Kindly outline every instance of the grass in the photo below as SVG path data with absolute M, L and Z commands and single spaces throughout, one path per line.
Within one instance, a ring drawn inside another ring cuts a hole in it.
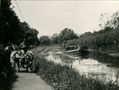
M 70 63 L 74 61 L 74 59 L 64 54 L 61 54 L 59 55 L 62 61 L 66 63 Z
M 90 78 L 86 78 L 86 76 L 84 75 L 79 75 L 79 73 L 74 70 L 75 69 L 70 68 L 67 66 L 62 66 L 46 60 L 43 55 L 38 55 L 38 53 L 36 53 L 34 63 L 34 67 L 37 74 L 40 75 L 43 80 L 44 80 L 49 84 L 56 90 L 119 90 L 119 86 L 118 85 L 114 85 L 112 82 L 106 83 L 101 82 L 101 81 Z M 36 52 L 38 51 L 39 52 L 37 49 Z

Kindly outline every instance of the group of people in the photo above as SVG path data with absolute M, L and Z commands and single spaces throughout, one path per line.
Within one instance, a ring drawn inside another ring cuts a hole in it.
M 6 47 L 5 49 L 9 54 L 10 61 L 13 68 L 14 66 L 15 70 L 20 71 L 20 69 L 24 69 L 23 68 L 27 70 L 27 71 L 31 70 L 29 71 L 34 71 L 32 69 L 33 55 L 32 51 L 30 50 L 31 49 L 24 46 L 23 45 L 18 47 L 17 45 L 13 45 L 12 43 L 9 43 Z

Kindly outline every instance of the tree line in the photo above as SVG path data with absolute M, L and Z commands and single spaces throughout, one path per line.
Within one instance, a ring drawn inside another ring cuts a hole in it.
M 78 39 L 79 38 L 77 34 L 71 29 L 67 28 L 65 28 L 58 34 L 56 33 L 51 36 L 52 37 L 45 36 L 41 36 L 39 39 L 39 44 L 41 45 L 45 45 L 58 44 L 60 45 L 65 44 L 70 40 L 74 39 Z
M 80 35 L 77 35 L 72 29 L 66 28 L 62 30 L 59 34 L 55 34 L 50 38 L 48 39 L 50 43 L 54 44 L 58 44 L 62 45 L 61 44 L 65 46 L 65 47 L 70 46 L 77 46 L 78 44 L 82 46 L 86 47 L 90 49 L 100 50 L 105 51 L 105 50 L 108 51 L 119 51 L 119 11 L 118 11 L 114 13 L 113 13 L 111 17 L 111 19 L 107 20 L 103 26 L 103 28 L 98 31 L 94 31 L 93 33 L 91 32 L 86 32 Z
M 9 42 L 10 42 L 14 43 L 18 45 L 24 40 L 27 42 L 25 43 L 29 45 L 32 44 L 36 44 L 38 40 L 37 35 L 38 35 L 38 31 L 36 29 L 32 28 L 25 22 L 21 22 L 11 6 L 11 0 L 2 0 L 1 3 L 0 18 L 1 23 L 0 28 L 0 43 L 5 45 Z
M 85 34 L 80 35 L 79 39 L 76 40 L 75 42 L 76 42 L 82 45 L 83 46 L 85 46 L 91 49 L 93 49 L 105 51 L 105 50 L 108 51 L 119 51 L 119 11 L 116 12 L 112 15 L 110 20 L 107 20 L 107 21 L 104 25 L 103 29 L 102 29 L 98 31 L 94 31 L 93 33 L 89 32 L 83 33 Z M 72 42 L 73 42 L 73 41 L 69 41 Z

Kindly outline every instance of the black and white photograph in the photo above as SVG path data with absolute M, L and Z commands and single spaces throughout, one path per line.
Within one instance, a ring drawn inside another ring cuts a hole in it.
M 0 90 L 119 90 L 119 0 L 0 0 Z

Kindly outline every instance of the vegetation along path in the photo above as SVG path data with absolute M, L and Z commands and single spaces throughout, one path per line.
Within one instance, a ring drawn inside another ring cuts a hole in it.
M 22 72 L 24 73 L 17 73 L 17 75 L 18 77 L 16 82 L 14 83 L 13 88 L 12 90 L 53 90 L 51 86 L 50 86 L 38 76 L 34 73 L 26 73 Z

